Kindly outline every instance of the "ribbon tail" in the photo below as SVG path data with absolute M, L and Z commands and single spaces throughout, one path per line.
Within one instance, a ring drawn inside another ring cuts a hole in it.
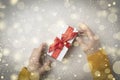
M 70 46 L 72 45 L 68 42 L 67 41 L 65 46 L 68 48 L 72 47 Z
M 61 51 L 61 49 L 57 49 L 53 52 L 52 57 L 56 59 L 57 59 L 57 58 L 59 55 Z

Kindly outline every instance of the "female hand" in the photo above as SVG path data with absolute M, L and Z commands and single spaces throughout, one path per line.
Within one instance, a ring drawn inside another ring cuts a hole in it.
M 79 35 L 76 39 L 80 46 L 84 51 L 87 55 L 88 54 L 96 51 L 101 47 L 100 44 L 99 37 L 92 32 L 91 29 L 90 30 L 86 24 L 80 23 L 79 26 L 80 30 L 79 28 L 79 34 L 78 32 Z
M 29 59 L 29 62 L 28 67 L 27 67 L 30 72 L 39 74 L 40 75 L 41 75 L 45 72 L 49 70 L 50 70 L 50 66 L 51 62 L 49 61 L 44 61 L 44 56 L 45 58 L 44 54 L 46 53 L 46 45 L 47 44 L 43 43 L 37 48 L 34 48 L 34 49 Z

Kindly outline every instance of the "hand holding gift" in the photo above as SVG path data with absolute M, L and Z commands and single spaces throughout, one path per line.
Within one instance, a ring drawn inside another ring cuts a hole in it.
M 67 31 L 66 29 L 65 33 L 62 34 L 61 37 L 56 37 L 53 44 L 50 45 L 48 55 L 52 56 L 53 58 L 58 60 L 61 61 L 62 61 L 63 58 L 68 50 L 71 46 L 71 44 L 77 35 L 78 31 L 77 33 L 76 29 L 72 28 L 74 27 L 68 26 Z
M 22 71 L 19 73 L 18 80 L 39 80 L 45 72 L 50 70 L 50 67 L 51 61 L 47 60 L 49 61 L 44 61 L 44 57 L 43 59 L 45 53 L 46 55 L 46 52 L 45 52 L 47 48 L 46 49 L 46 45 L 47 44 L 43 43 L 37 48 L 34 48 L 34 49 L 29 59 L 29 62 L 27 67 L 23 67 Z
M 100 49 L 98 48 L 101 48 L 100 41 L 99 42 L 99 37 L 96 35 L 94 33 L 90 28 L 89 30 L 89 27 L 85 24 L 80 23 L 79 26 L 80 30 L 79 28 L 78 34 L 79 32 L 80 34 L 81 35 L 76 38 L 77 42 L 81 45 L 80 46 L 86 54 L 88 54 L 96 51 Z M 84 38 L 85 36 L 87 39 L 86 41 Z M 82 35 L 81 33 L 82 31 Z

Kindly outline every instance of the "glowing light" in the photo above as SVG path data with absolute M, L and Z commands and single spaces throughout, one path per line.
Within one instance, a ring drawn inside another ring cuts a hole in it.
M 50 80 L 52 79 L 46 78 L 43 80 Z
M 36 6 L 32 9 L 37 12 L 39 11 L 39 7 L 37 6 Z
M 78 59 L 77 62 L 80 63 L 81 63 L 81 60 Z
M 6 56 L 8 56 L 10 54 L 10 50 L 7 48 L 6 47 L 3 51 L 3 55 Z
M 120 61 L 116 61 L 113 65 L 113 71 L 118 74 L 120 74 Z
M 75 75 L 74 73 L 74 77 L 77 77 L 76 73 Z
M 99 0 L 99 4 L 101 8 L 106 9 L 108 7 L 108 3 L 107 0 Z
M 57 16 L 58 13 L 57 12 L 53 12 L 52 14 L 53 16 Z
M 113 34 L 113 38 L 119 40 L 120 40 L 120 32 Z
M 113 77 L 112 73 L 111 75 L 110 73 L 108 76 L 109 79 L 112 79 Z
M 16 65 L 14 68 L 15 71 L 19 71 L 21 68 L 21 66 L 20 65 Z M 23 67 L 23 66 L 22 65 L 22 67 Z
M 109 66 L 107 65 L 109 64 L 105 64 L 105 67 Z
M 13 46 L 16 47 L 20 47 L 22 45 L 21 41 L 15 40 L 13 42 Z
M 10 80 L 17 80 L 17 75 L 15 74 L 13 74 L 10 76 Z
M 109 52 L 106 54 L 110 54 L 110 55 L 115 57 L 115 54 L 117 50 L 115 47 L 106 47 L 106 50 Z
M 19 1 L 17 0 L 10 0 L 10 4 L 13 5 L 14 5 Z
M 25 61 L 24 64 L 25 65 L 27 66 L 29 61 Z
M 99 19 L 95 19 L 95 23 L 100 23 L 100 20 Z
M 75 46 L 79 46 L 79 44 L 76 40 L 73 44 Z
M 14 29 L 16 29 L 20 27 L 20 23 L 14 23 L 13 26 Z
M 0 8 L 3 9 L 7 7 L 0 2 Z
M 0 17 L 3 18 L 5 17 L 5 14 L 2 12 L 0 12 Z
M 22 55 L 21 57 L 20 53 L 16 53 L 15 55 L 14 53 L 14 57 L 15 61 L 20 61 L 22 59 Z
M 4 79 L 4 76 L 1 76 L 1 79 Z
M 116 22 L 118 17 L 117 16 L 115 13 L 112 13 L 108 15 L 108 20 L 112 23 Z
M 95 74 L 95 76 L 100 77 L 101 75 L 100 71 L 96 71 Z
M 37 43 L 39 42 L 37 38 L 33 37 L 35 38 L 32 38 L 32 42 L 35 44 L 39 44 Z
M 105 73 L 110 73 L 110 69 L 108 67 L 106 70 L 105 68 Z
M 113 2 L 113 5 L 116 5 L 116 2 Z
M 8 66 L 8 64 L 5 64 L 5 66 Z
M 52 62 L 51 66 L 54 67 L 56 67 L 56 62 Z
M 99 27 L 99 31 L 100 29 L 101 31 L 105 30 L 105 26 L 104 25 L 100 25 Z
M 78 17 L 79 19 L 78 14 L 74 14 L 76 13 L 70 15 L 71 19 L 78 19 Z
M 70 7 L 70 1 L 69 0 L 65 0 L 64 5 L 66 8 Z
M 0 57 L 1 59 L 3 55 L 1 54 L 3 53 L 0 53 Z
M 97 14 L 98 17 L 106 17 L 108 14 L 109 13 L 105 10 L 101 11 L 98 11 Z
M 6 28 L 5 23 L 4 21 L 0 21 L 0 31 L 4 30 Z
M 67 66 L 63 66 L 62 70 L 64 71 L 68 69 L 68 67 Z
M 39 74 L 35 72 L 32 72 L 31 75 L 31 77 L 32 75 L 31 80 L 38 80 L 39 78 Z
M 18 9 L 20 9 L 22 10 L 26 7 L 25 6 L 24 2 L 19 2 L 17 5 Z
M 73 5 L 72 4 L 71 9 L 75 10 L 77 8 Z
M 106 2 L 102 0 L 100 0 L 99 3 L 100 5 L 104 5 Z
M 112 7 L 108 9 L 112 12 L 110 13 L 115 13 L 119 11 L 114 7 Z
M 55 23 L 57 23 L 57 26 L 61 26 L 65 25 L 65 24 L 64 20 L 59 20 Z
M 112 78 L 112 80 L 117 80 L 114 78 Z
M 83 66 L 83 70 L 86 72 L 90 72 L 90 67 L 88 66 L 91 66 L 87 63 Z
M 119 55 L 120 57 L 120 49 L 117 50 L 117 55 Z
M 83 55 L 79 54 L 78 57 L 81 58 L 82 56 Z
M 58 77 L 58 80 L 62 79 L 60 78 L 62 77 Z
M 67 64 L 69 62 L 67 58 L 66 60 L 65 57 L 62 62 L 63 64 Z
M 108 7 L 111 7 L 111 4 L 108 4 Z
M 49 45 L 51 45 L 53 42 L 53 40 L 48 40 L 47 43 Z

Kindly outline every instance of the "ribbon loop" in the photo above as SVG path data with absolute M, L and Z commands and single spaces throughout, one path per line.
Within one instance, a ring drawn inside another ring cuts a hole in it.
M 52 52 L 53 51 L 52 57 L 56 59 L 59 55 L 64 46 L 66 46 L 68 49 L 71 45 L 69 42 L 69 40 L 73 39 L 77 34 L 77 32 L 73 32 L 74 30 L 75 29 L 69 26 L 67 30 L 66 30 L 64 34 L 63 33 L 60 40 L 58 37 L 55 38 L 54 43 L 50 45 L 49 52 Z

